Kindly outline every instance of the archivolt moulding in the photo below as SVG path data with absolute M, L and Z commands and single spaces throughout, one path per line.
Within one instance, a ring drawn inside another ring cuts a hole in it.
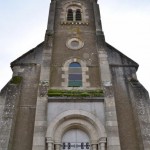
M 98 118 L 92 114 L 86 111 L 80 110 L 70 110 L 66 111 L 57 116 L 49 125 L 47 130 L 46 137 L 47 139 L 51 139 L 52 141 L 57 140 L 59 143 L 61 138 L 61 137 L 65 131 L 69 130 L 70 128 L 75 127 L 75 126 L 80 128 L 80 127 L 88 133 L 91 140 L 98 140 L 101 138 L 106 138 L 106 134 L 104 126 L 102 124 Z M 96 135 L 97 139 L 93 137 L 95 132 L 99 133 Z M 92 131 L 93 129 L 93 133 Z

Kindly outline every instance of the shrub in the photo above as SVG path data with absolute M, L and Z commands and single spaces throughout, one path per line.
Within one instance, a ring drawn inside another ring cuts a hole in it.
M 12 84 L 20 84 L 22 80 L 22 77 L 20 76 L 16 76 L 12 77 L 12 78 L 10 82 Z

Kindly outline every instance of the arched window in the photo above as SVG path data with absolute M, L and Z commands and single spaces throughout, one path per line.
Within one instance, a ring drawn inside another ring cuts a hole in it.
M 73 10 L 72 9 L 68 9 L 67 16 L 67 21 L 73 21 Z
M 68 87 L 81 87 L 82 85 L 82 69 L 80 64 L 76 62 L 74 62 L 70 64 L 69 67 L 69 68 L 68 72 L 69 70 L 68 75 Z
M 81 10 L 76 8 L 71 9 L 73 8 L 71 8 L 67 10 L 67 21 L 82 21 L 82 17 Z
M 82 19 L 81 15 L 81 11 L 82 10 L 78 9 L 76 11 L 76 21 L 81 21 Z

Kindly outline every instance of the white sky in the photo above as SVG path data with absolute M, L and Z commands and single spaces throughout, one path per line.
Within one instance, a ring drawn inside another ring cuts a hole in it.
M 148 0 L 102 0 L 99 1 L 101 13 L 103 29 L 105 36 L 107 42 L 129 57 L 135 61 L 140 65 L 139 69 L 137 73 L 139 81 L 143 84 L 148 91 L 150 91 L 150 63 L 149 59 L 150 55 L 150 1 Z M 20 0 L 22 1 L 14 0 L 0 0 L 0 56 L 0 89 L 9 81 L 12 75 L 12 72 L 10 68 L 10 63 L 17 58 L 29 50 L 33 48 L 44 40 L 44 35 L 46 30 L 50 0 Z

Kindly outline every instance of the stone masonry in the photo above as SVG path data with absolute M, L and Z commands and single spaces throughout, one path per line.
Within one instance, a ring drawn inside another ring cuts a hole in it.
M 148 93 L 138 80 L 136 74 L 138 68 L 138 64 L 123 54 L 105 41 L 105 37 L 103 32 L 99 7 L 96 0 L 52 0 L 50 4 L 49 18 L 44 41 L 11 63 L 13 74 L 12 78 L 0 92 L 0 150 L 83 150 L 150 150 L 150 101 Z

